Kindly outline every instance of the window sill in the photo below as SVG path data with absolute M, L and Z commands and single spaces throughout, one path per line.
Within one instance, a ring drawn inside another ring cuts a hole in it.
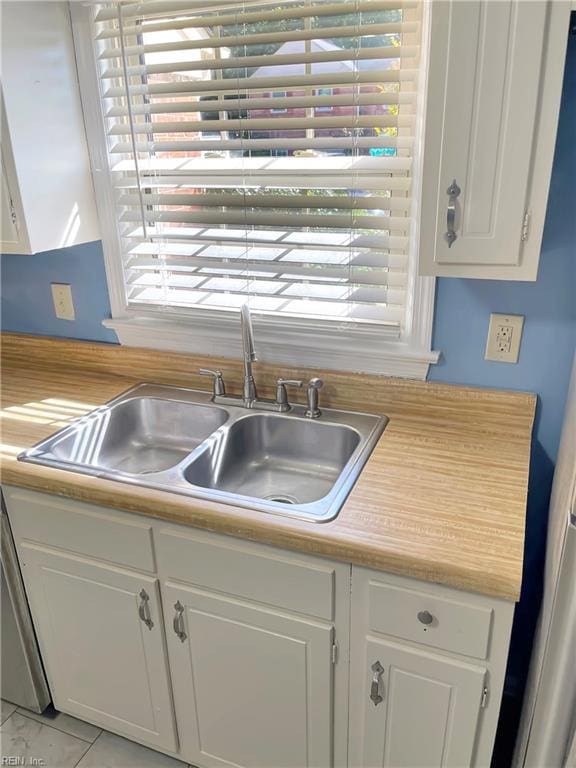
M 413 346 L 394 338 L 394 333 L 383 328 L 371 326 L 360 329 L 339 328 L 333 331 L 308 327 L 296 322 L 292 323 L 255 315 L 253 319 L 258 360 L 290 366 L 359 372 L 426 380 L 429 366 L 437 362 L 440 353 Z M 222 357 L 239 357 L 241 353 L 240 326 L 236 318 L 225 317 L 211 318 L 209 323 L 193 318 L 179 319 L 140 315 L 127 316 L 103 321 L 104 326 L 115 331 L 122 345 Z

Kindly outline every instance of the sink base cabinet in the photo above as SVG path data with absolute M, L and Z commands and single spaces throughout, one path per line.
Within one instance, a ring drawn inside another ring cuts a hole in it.
M 190 528 L 17 488 L 3 488 L 54 704 L 58 709 L 203 768 L 230 766 L 246 768 L 392 768 L 489 766 L 501 698 L 513 610 L 511 603 Z
M 300 619 L 196 590 L 168 584 L 163 588 L 167 609 L 167 627 L 171 665 L 179 673 L 173 677 L 174 693 L 183 758 L 195 765 L 291 768 L 298 766 L 330 766 L 332 762 L 332 658 L 333 628 L 304 618 Z
M 126 571 L 109 565 L 66 555 L 25 543 L 20 546 L 20 557 L 44 662 L 56 708 L 156 748 L 175 751 L 177 744 L 163 631 L 158 580 L 148 575 Z

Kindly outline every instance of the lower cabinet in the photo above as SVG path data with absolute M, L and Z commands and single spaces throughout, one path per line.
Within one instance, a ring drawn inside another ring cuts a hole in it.
M 403 648 L 384 640 L 368 637 L 366 641 L 364 711 L 362 741 L 363 745 L 362 766 L 383 766 L 387 768 L 409 768 L 439 766 L 458 768 L 471 765 L 486 674 L 483 668 L 434 655 L 427 651 Z
M 20 554 L 42 654 L 56 708 L 157 748 L 173 751 L 177 747 L 163 630 L 158 580 L 147 575 L 129 572 L 113 566 L 64 555 L 26 544 L 21 547 Z
M 182 758 L 199 766 L 242 766 L 248 768 L 279 768 L 329 767 L 332 763 L 332 660 L 333 628 L 313 621 L 284 615 L 277 612 L 190 588 L 167 584 L 163 586 L 167 633 Z
M 55 708 L 204 768 L 489 768 L 503 685 L 514 604 L 433 584 L 241 540 L 154 519 L 10 487 L 3 490 Z

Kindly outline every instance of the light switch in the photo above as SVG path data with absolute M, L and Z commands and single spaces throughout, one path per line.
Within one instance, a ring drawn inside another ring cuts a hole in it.
M 524 316 L 518 315 L 491 314 L 485 354 L 485 359 L 501 362 L 513 363 L 517 363 L 518 359 L 523 327 Z
M 56 318 L 73 321 L 75 320 L 75 313 L 71 288 L 70 284 L 64 284 L 52 283 L 51 288 Z

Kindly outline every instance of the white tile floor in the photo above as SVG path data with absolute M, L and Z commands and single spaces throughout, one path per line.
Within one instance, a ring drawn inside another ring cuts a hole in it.
M 19 708 L 8 702 L 1 700 L 0 751 L 3 764 L 9 764 L 6 758 L 19 758 L 19 765 L 30 766 L 36 764 L 48 768 L 132 768 L 187 768 L 186 764 L 64 714 L 51 709 L 41 715 Z

